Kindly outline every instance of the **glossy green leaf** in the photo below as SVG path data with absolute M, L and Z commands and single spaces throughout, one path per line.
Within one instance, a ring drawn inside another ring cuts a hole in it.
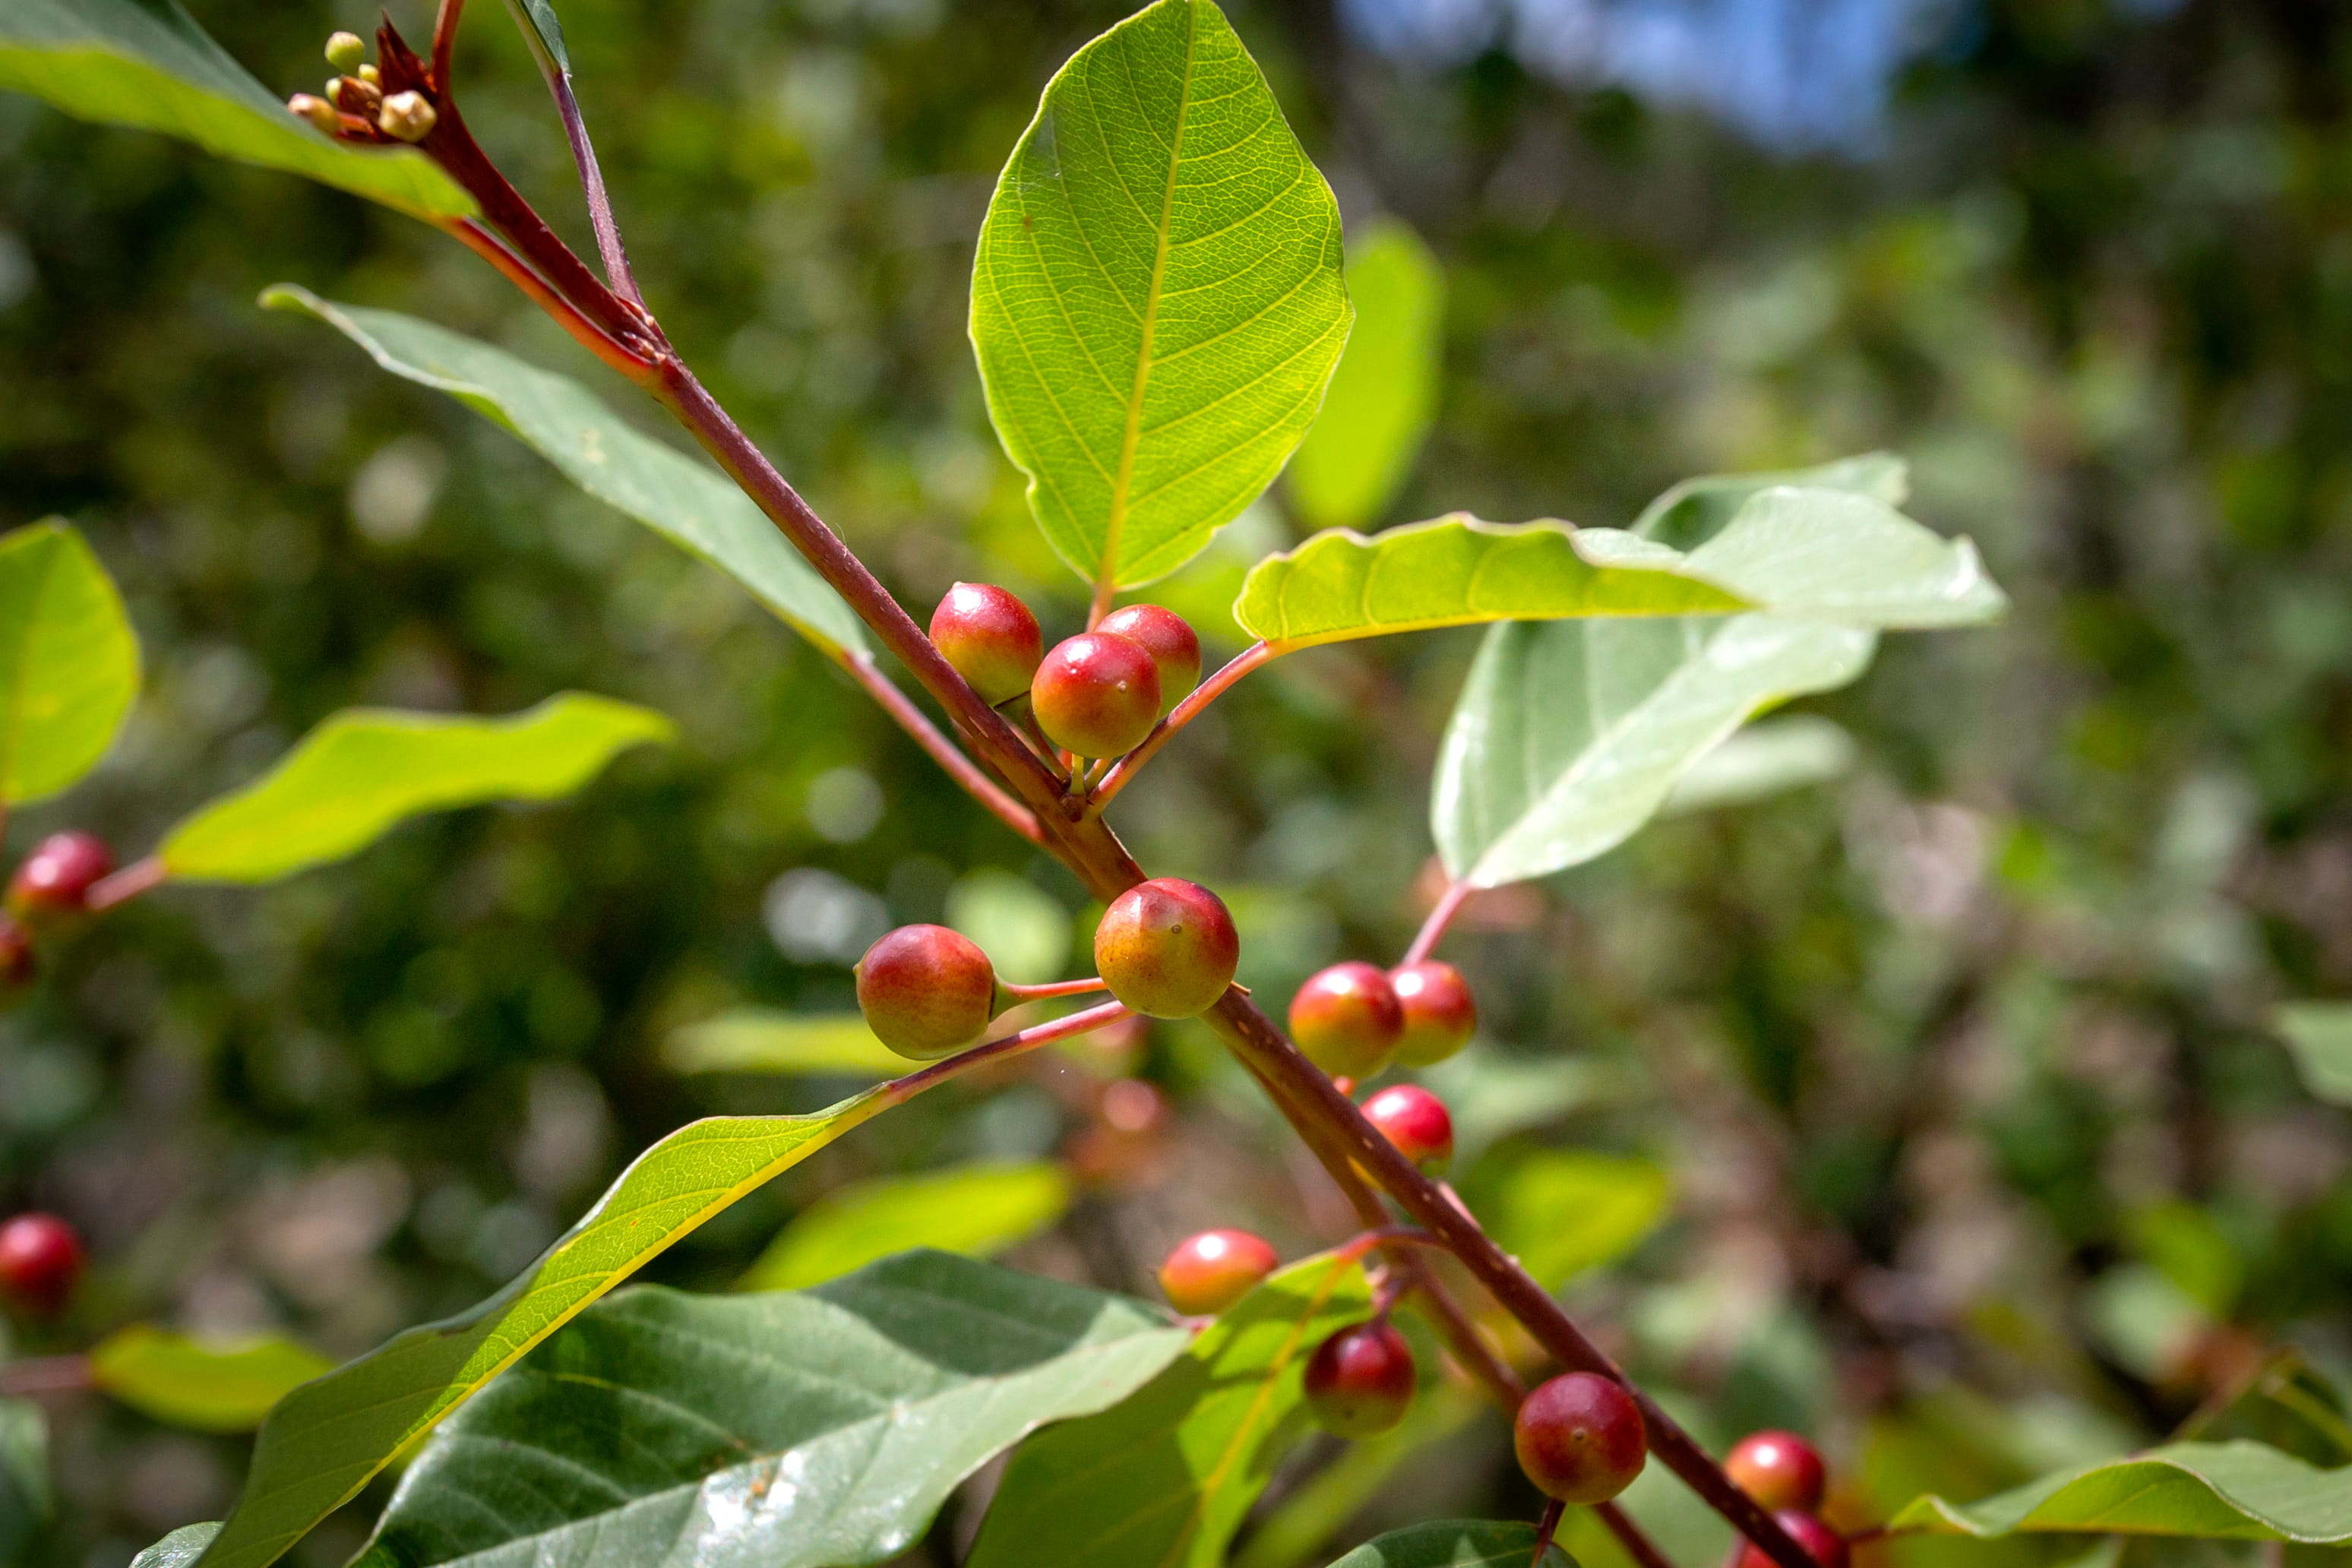
M 1475 1521 L 1440 1521 L 1415 1525 L 1387 1533 L 1337 1560 L 1330 1568 L 1531 1568 L 1537 1536 L 1535 1526 L 1523 1522 Z M 1555 1545 L 1546 1551 L 1541 1568 L 1573 1568 L 1570 1561 Z
M 131 1568 L 186 1568 L 197 1562 L 224 1527 L 218 1521 L 184 1525 L 138 1553 L 132 1560 Z
M 989 1257 L 1058 1222 L 1073 1196 L 1069 1177 L 1051 1163 L 980 1163 L 909 1175 L 875 1178 L 832 1190 L 798 1215 L 781 1232 L 739 1284 L 752 1290 L 791 1290 L 823 1283 L 894 1254 L 925 1247 L 977 1258 Z
M 670 721 L 648 710 L 592 695 L 566 692 L 503 720 L 364 709 L 344 710 L 319 724 L 263 778 L 200 809 L 172 830 L 157 851 L 169 875 L 177 879 L 254 883 L 268 881 L 354 854 L 408 816 L 494 800 L 551 799 L 579 788 L 620 752 L 638 744 L 672 739 Z
M 501 1378 L 432 1438 L 404 1479 L 359 1568 L 420 1568 L 455 1563 L 692 1563 L 698 1568 L 844 1568 L 893 1558 L 914 1543 L 955 1485 L 1041 1424 L 1100 1410 L 1129 1395 L 1181 1352 L 1190 1335 L 1142 1303 L 930 1251 L 897 1257 L 813 1290 L 707 1299 L 651 1288 L 634 1289 L 598 1305 Z
M 534 366 L 493 346 L 403 314 L 326 301 L 299 287 L 278 284 L 261 296 L 266 307 L 308 312 L 343 332 L 391 374 L 454 396 L 520 438 L 583 489 L 732 576 L 778 616 L 831 657 L 866 647 L 862 628 L 854 614 L 739 488 L 710 466 L 637 430 L 577 381 Z
M 859 1014 L 803 1015 L 746 1007 L 673 1032 L 664 1044 L 664 1061 L 678 1072 L 742 1072 L 797 1076 L 834 1075 L 886 1078 L 908 1069 L 909 1063 L 876 1038 Z
M 992 419 L 1009 457 L 1029 477 L 1031 506 L 1055 551 L 1088 582 L 1143 584 L 1177 569 L 1271 482 L 1313 420 L 1349 329 L 1338 208 L 1328 185 L 1298 144 L 1254 61 L 1210 0 L 1160 0 L 1081 48 L 1055 77 L 1002 174 L 980 236 L 972 281 L 971 331 Z
M 689 1124 L 655 1144 L 637 1158 L 591 1210 L 529 1268 L 489 1299 L 459 1316 L 404 1331 L 378 1349 L 288 1395 L 263 1424 L 243 1495 L 204 1561 L 208 1568 L 264 1568 L 352 1496 L 393 1458 L 481 1389 L 483 1385 L 667 1247 L 743 1196 L 893 1103 L 879 1088 L 806 1116 L 715 1118 Z
M 1346 282 L 1356 312 L 1354 325 L 1316 422 L 1290 461 L 1284 482 L 1289 504 L 1309 528 L 1358 528 L 1371 522 L 1389 508 L 1411 471 L 1433 416 L 1442 369 L 1444 277 L 1434 257 L 1407 224 L 1381 219 L 1349 246 Z
M 140 689 L 140 651 L 118 591 L 79 532 L 54 520 L 0 535 L 0 802 L 12 804 L 45 798 L 70 787 L 97 764 L 111 743 Z
M 408 149 L 372 150 L 333 142 L 289 113 L 281 98 L 253 79 L 191 19 L 175 0 L 0 0 L 0 87 L 37 96 L 79 119 L 160 132 L 194 143 L 215 154 L 305 176 L 425 218 L 470 216 L 477 210 L 472 199 L 425 156 Z
M 97 1387 L 157 1421 L 197 1430 L 227 1433 L 255 1430 L 278 1401 L 298 1386 L 333 1370 L 333 1363 L 286 1339 L 265 1337 L 226 1343 L 208 1343 L 147 1325 L 133 1325 L 111 1334 L 89 1352 L 91 1377 Z
M 1529 1151 L 1474 1193 L 1473 1204 L 1502 1247 L 1517 1256 L 1530 1276 L 1555 1290 L 1580 1273 L 1612 1263 L 1631 1251 L 1667 1217 L 1673 1184 L 1666 1171 L 1648 1160 L 1579 1150 L 1546 1148 Z
M 1325 1560 L 1317 1552 L 1353 1518 L 1378 1500 L 1398 1471 L 1423 1451 L 1463 1430 L 1493 1407 L 1464 1384 L 1442 1378 L 1421 1391 L 1398 1426 L 1376 1436 L 1349 1444 L 1338 1458 L 1292 1490 L 1253 1529 L 1232 1568 L 1298 1568 Z
M 1111 1410 L 1044 1433 L 1015 1453 L 965 1568 L 1218 1568 L 1235 1531 L 1304 1424 L 1301 1385 L 1305 1359 L 1335 1329 L 1368 1316 L 1370 1295 L 1361 1268 L 1324 1256 L 1292 1265 L 1273 1276 L 1201 1334 L 1186 1353 L 1136 1395 Z
M 41 1408 L 27 1400 L 0 1399 L 0 1568 L 15 1568 L 32 1562 L 41 1534 L 55 1508 L 48 1468 L 47 1423 Z
M 2287 1045 L 2307 1090 L 2315 1098 L 2335 1105 L 2352 1106 L 2352 1004 L 2300 1002 L 2281 1005 L 2271 1014 L 2272 1027 Z
M 1747 804 L 1841 777 L 1852 768 L 1856 751 L 1852 736 L 1832 721 L 1814 715 L 1797 715 L 1761 721 L 1738 731 L 1695 763 L 1676 781 L 1661 807 L 1661 815 L 1675 815 Z
M 2225 1443 L 2181 1443 L 2053 1475 L 1972 1504 L 1957 1505 L 1931 1494 L 1906 1504 L 1889 1522 L 1890 1529 L 1992 1538 L 2016 1533 L 2072 1532 L 2164 1535 L 2340 1545 L 2352 1542 L 2352 1467 L 2323 1470 L 2263 1444 L 2236 1440 Z

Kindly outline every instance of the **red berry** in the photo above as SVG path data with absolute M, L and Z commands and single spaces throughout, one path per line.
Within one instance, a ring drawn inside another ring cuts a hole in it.
M 1766 1429 L 1739 1439 L 1723 1463 L 1728 1479 L 1767 1510 L 1795 1510 L 1808 1511 L 1820 1508 L 1826 1491 L 1826 1468 L 1819 1451 L 1805 1438 L 1785 1431 Z
M 20 863 L 6 888 L 7 909 L 25 920 L 79 912 L 86 908 L 89 888 L 114 869 L 111 858 L 103 841 L 86 832 L 68 830 L 49 835 Z
M 33 1312 L 47 1315 L 61 1310 L 82 1275 L 85 1264 L 84 1250 L 74 1229 L 64 1219 L 42 1212 L 17 1215 L 0 1226 L 0 1296 Z
M 1796 1509 L 1775 1510 L 1773 1518 L 1821 1568 L 1848 1568 L 1851 1555 L 1844 1539 L 1809 1511 Z M 1751 1542 L 1739 1555 L 1738 1568 L 1778 1568 L 1771 1558 Z
M 1515 1449 L 1524 1473 L 1543 1494 L 1563 1502 L 1591 1506 L 1621 1494 L 1643 1469 L 1646 1457 L 1646 1428 L 1638 1405 L 1620 1383 L 1598 1374 L 1578 1372 L 1554 1377 L 1538 1387 L 1522 1402 L 1515 1421 Z
M 1400 1065 L 1423 1068 L 1452 1057 L 1468 1042 L 1477 1024 L 1476 1005 L 1466 984 L 1454 965 L 1435 961 L 1426 961 L 1392 969 L 1391 979 L 1403 1013 L 1404 1027 L 1393 1058 Z
M 1215 1004 L 1231 984 L 1239 962 L 1238 938 L 1229 912 L 1214 893 L 1189 881 L 1164 877 L 1145 881 L 1119 895 L 1108 908 L 1097 930 L 1093 947 L 1098 973 L 1113 996 L 1138 1014 L 1162 1018 L 1193 1017 Z
M 1136 605 L 1115 611 L 1099 622 L 1097 631 L 1125 637 L 1141 645 L 1153 659 L 1160 684 L 1161 716 L 1169 712 L 1198 686 L 1202 660 L 1198 635 L 1181 616 L 1159 605 Z
M 1370 1437 L 1391 1429 L 1402 1419 L 1416 1387 L 1416 1370 L 1407 1342 L 1383 1319 L 1340 1329 L 1324 1341 L 1311 1355 L 1304 1375 L 1305 1396 L 1315 1419 L 1328 1431 L 1351 1440 Z
M 1037 722 L 1054 745 L 1084 757 L 1113 757 L 1129 752 L 1150 733 L 1161 713 L 1161 692 L 1155 659 L 1142 645 L 1123 636 L 1096 632 L 1066 638 L 1045 657 L 1030 687 Z
M 1362 1107 L 1366 1119 L 1414 1165 L 1433 1175 L 1450 1163 L 1454 1151 L 1454 1130 L 1449 1111 L 1441 1099 L 1416 1085 L 1402 1084 L 1389 1087 L 1373 1095 Z
M 1390 1060 L 1405 1026 L 1402 1008 L 1388 973 L 1371 964 L 1349 961 L 1327 968 L 1311 977 L 1294 996 L 1287 1014 L 1290 1031 L 1301 1052 L 1328 1074 L 1361 1079 L 1376 1072 Z
M 38 966 L 37 957 L 30 935 L 17 920 L 0 912 L 0 1001 L 11 998 L 29 986 L 37 976 Z
M 1027 691 L 1043 656 L 1042 632 L 1034 615 L 1018 597 L 992 584 L 956 583 L 941 600 L 929 622 L 929 637 L 950 665 L 992 706 Z
M 977 944 L 955 931 L 937 925 L 909 925 L 890 931 L 870 947 L 856 969 L 857 998 L 869 1028 L 890 1050 L 924 1061 L 947 1055 L 977 1040 L 996 1011 L 997 989 L 992 963 Z
M 1225 1311 L 1278 1268 L 1279 1257 L 1269 1243 L 1251 1233 L 1235 1229 L 1213 1229 L 1194 1235 L 1179 1243 L 1160 1268 L 1158 1277 L 1165 1296 L 1178 1311 L 1189 1315 L 1211 1315 Z

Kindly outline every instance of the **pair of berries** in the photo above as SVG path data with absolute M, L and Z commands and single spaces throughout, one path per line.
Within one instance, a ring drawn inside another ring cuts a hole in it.
M 38 925 L 67 921 L 87 910 L 91 889 L 114 868 L 105 843 L 87 832 L 69 830 L 50 835 L 39 842 L 9 879 L 5 893 L 6 913 L 0 913 L 0 994 L 18 991 L 31 983 L 38 968 L 31 931 Z
M 1018 597 L 993 584 L 955 584 L 932 615 L 929 635 L 950 665 L 992 706 L 1028 692 L 1039 726 L 1052 744 L 1081 757 L 1116 757 L 1132 750 L 1200 682 L 1201 651 L 1198 637 L 1183 619 L 1161 606 L 1140 605 L 1115 611 L 1087 633 L 1066 639 L 1046 653 L 1036 617 Z
M 1760 1506 L 1772 1511 L 1775 1520 L 1821 1568 L 1847 1568 L 1850 1554 L 1845 1541 L 1818 1516 L 1826 1493 L 1826 1467 L 1818 1450 L 1805 1438 L 1785 1431 L 1769 1430 L 1750 1434 L 1735 1446 L 1723 1465 L 1728 1478 Z M 1736 1568 L 1774 1568 L 1771 1559 L 1752 1543 L 1744 1550 Z
M 51 1315 L 62 1310 L 81 1277 L 87 1259 L 77 1232 L 64 1219 L 44 1213 L 25 1213 L 0 1224 L 0 1300 L 37 1314 Z
M 1476 1004 L 1458 970 L 1442 962 L 1426 961 L 1387 971 L 1360 961 L 1335 964 L 1311 976 L 1292 999 L 1288 1015 L 1289 1028 L 1301 1051 L 1331 1076 L 1364 1079 L 1393 1061 L 1415 1067 L 1431 1065 L 1454 1055 L 1466 1044 L 1476 1026 Z

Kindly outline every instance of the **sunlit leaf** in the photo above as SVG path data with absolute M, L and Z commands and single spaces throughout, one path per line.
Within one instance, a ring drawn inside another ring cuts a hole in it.
M 2279 1005 L 2271 1015 L 2272 1027 L 2287 1045 L 2307 1090 L 2315 1098 L 2335 1105 L 2352 1106 L 2352 1003 L 2300 1002 Z
M 140 653 L 119 592 L 79 531 L 52 520 L 0 535 L 0 802 L 12 804 L 45 798 L 70 787 L 97 764 L 111 743 L 140 689 Z
M 1408 225 L 1381 219 L 1349 243 L 1346 281 L 1356 321 L 1317 420 L 1291 460 L 1284 480 L 1288 502 L 1309 528 L 1358 528 L 1375 521 L 1391 503 L 1409 474 L 1433 416 L 1442 370 L 1444 276 L 1434 257 Z
M 1472 1201 L 1496 1238 L 1540 1283 L 1556 1289 L 1579 1274 L 1622 1258 L 1658 1226 L 1668 1212 L 1672 1185 L 1668 1173 L 1649 1160 L 1580 1150 L 1546 1148 L 1528 1151 L 1515 1160 L 1497 1176 L 1482 1182 Z
M 1695 763 L 1678 778 L 1660 808 L 1660 815 L 1675 815 L 1747 804 L 1841 777 L 1852 768 L 1856 750 L 1852 736 L 1834 722 L 1812 714 L 1763 721 L 1738 731 Z
M 537 367 L 492 346 L 403 314 L 326 301 L 294 285 L 278 285 L 261 296 L 265 307 L 309 312 L 342 331 L 393 374 L 452 395 L 517 436 L 584 490 L 734 577 L 773 612 L 830 656 L 866 647 L 862 627 L 853 613 L 739 488 L 710 466 L 637 430 L 575 380 Z
M 1337 1560 L 1330 1568 L 1531 1568 L 1536 1542 L 1536 1527 L 1524 1522 L 1471 1521 L 1440 1521 L 1415 1525 L 1387 1533 Z M 1573 1568 L 1569 1560 L 1555 1545 L 1547 1551 L 1540 1568 Z
M 425 1568 L 462 1562 L 698 1564 L 698 1568 L 844 1568 L 889 1560 L 915 1543 L 950 1491 L 981 1465 L 1043 1423 L 1098 1411 L 1132 1393 L 1182 1351 L 1190 1335 L 1142 1303 L 929 1251 L 900 1256 L 812 1290 L 709 1299 L 638 1287 L 597 1305 L 508 1373 L 436 1435 L 404 1478 L 360 1568 Z
M 741 1072 L 799 1076 L 841 1075 L 885 1078 L 906 1069 L 908 1062 L 877 1039 L 859 1014 L 804 1015 L 746 1007 L 673 1032 L 664 1044 L 664 1061 L 679 1072 Z
M 2015 1533 L 2076 1532 L 2162 1535 L 2340 1545 L 2352 1541 L 2352 1467 L 2323 1470 L 2262 1443 L 2237 1441 L 2218 1444 L 2183 1443 L 2053 1475 L 1975 1503 L 1958 1506 L 1931 1494 L 1910 1502 L 1889 1521 L 1890 1528 L 1991 1538 Z
M 98 1388 L 160 1422 L 197 1430 L 226 1433 L 254 1430 L 278 1401 L 296 1387 L 332 1370 L 335 1363 L 283 1338 L 268 1337 L 211 1344 L 147 1325 L 135 1325 L 112 1333 L 89 1352 L 90 1374 Z
M 158 852 L 169 875 L 179 879 L 257 883 L 352 855 L 408 816 L 488 801 L 551 799 L 581 787 L 623 749 L 674 736 L 670 721 L 648 710 L 592 695 L 568 692 L 504 721 L 374 710 L 347 710 L 321 722 L 261 779 L 200 809 L 172 830 Z
M 1360 1267 L 1318 1256 L 1275 1274 L 1199 1336 L 1184 1354 L 1140 1392 L 1112 1410 L 1052 1429 L 1018 1450 L 999 1488 L 966 1568 L 1218 1568 L 1236 1529 L 1303 1425 L 1302 1382 L 1305 1359 L 1331 1331 L 1368 1316 L 1370 1295 Z
M 1909 496 L 1907 464 L 1897 455 L 1881 450 L 1808 468 L 1700 476 L 1679 482 L 1654 500 L 1636 519 L 1630 531 L 1678 549 L 1689 549 L 1717 534 L 1752 496 L 1768 488 L 1787 487 L 1831 489 L 1868 497 L 1890 507 L 1900 508 Z
M 15 1568 L 32 1562 L 38 1538 L 55 1509 L 48 1468 L 47 1423 L 41 1409 L 28 1401 L 0 1398 L 0 1568 Z
M 1398 1426 L 1376 1436 L 1349 1444 L 1340 1456 L 1289 1493 L 1254 1528 L 1232 1568 L 1294 1568 L 1322 1560 L 1317 1553 L 1348 1521 L 1378 1500 L 1397 1472 L 1419 1454 L 1459 1432 L 1492 1406 L 1463 1384 L 1444 1379 L 1421 1391 Z
M 191 1524 L 175 1530 L 158 1542 L 139 1552 L 131 1561 L 131 1568 L 188 1568 L 198 1561 L 224 1527 L 217 1521 Z
M 331 141 L 289 113 L 282 100 L 250 76 L 194 22 L 175 0 L 0 0 L 0 87 L 37 95 L 77 118 L 154 131 L 189 141 L 213 153 L 305 176 L 424 217 L 472 216 L 473 200 L 424 155 L 408 149 L 362 149 Z
M 739 1284 L 747 1290 L 792 1290 L 823 1283 L 885 1257 L 922 1247 L 984 1258 L 1053 1225 L 1066 1213 L 1072 1195 L 1070 1180 L 1059 1166 L 1049 1163 L 970 1164 L 911 1175 L 879 1177 L 833 1189 L 793 1219 L 766 1249 Z
M 263 1423 L 242 1497 L 204 1561 L 209 1568 L 264 1568 L 356 1492 L 394 1458 L 536 1345 L 667 1247 L 743 1196 L 891 1104 L 887 1092 L 877 1088 L 809 1116 L 712 1118 L 679 1129 L 641 1154 L 587 1214 L 520 1275 L 484 1302 L 459 1316 L 404 1331 L 378 1349 L 288 1395 Z
M 972 279 L 971 331 L 993 420 L 1009 456 L 1029 477 L 1031 505 L 1054 549 L 1087 581 L 1145 584 L 1177 569 L 1271 482 L 1313 419 L 1349 331 L 1339 212 L 1330 190 L 1295 139 L 1255 64 L 1210 0 L 1160 0 L 1080 49 L 1047 86 L 1037 114 L 1003 170 L 980 237 Z

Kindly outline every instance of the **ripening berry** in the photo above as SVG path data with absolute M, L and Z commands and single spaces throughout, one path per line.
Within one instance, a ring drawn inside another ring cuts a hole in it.
M 76 829 L 53 834 L 41 840 L 19 865 L 7 885 L 6 901 L 9 910 L 26 921 L 81 912 L 86 907 L 90 888 L 113 869 L 112 859 L 104 843 L 93 835 Z
M 1723 1463 L 1727 1478 L 1767 1510 L 1795 1510 L 1808 1511 L 1820 1508 L 1826 1491 L 1826 1467 L 1818 1450 L 1805 1438 L 1786 1431 L 1769 1430 L 1753 1433 L 1739 1440 Z
M 29 1213 L 16 1215 L 0 1226 L 0 1298 L 37 1314 L 54 1314 L 63 1309 L 83 1272 L 86 1258 L 78 1235 L 67 1222 L 51 1214 Z
M 346 31 L 337 31 L 331 35 L 324 47 L 325 58 L 340 74 L 348 75 L 356 73 L 365 62 L 366 44 L 358 35 Z
M 1053 744 L 1080 756 L 1095 758 L 1121 756 L 1143 741 L 1160 718 L 1161 696 L 1157 667 L 1143 645 L 1118 635 L 1097 632 L 1076 636 L 1060 643 L 1045 657 L 1030 687 L 1035 717 Z
M 1171 1304 L 1181 1313 L 1196 1316 L 1219 1314 L 1234 1305 L 1275 1270 L 1280 1259 L 1271 1245 L 1252 1233 L 1225 1227 L 1198 1233 L 1179 1243 L 1160 1268 L 1157 1278 Z
M 1433 1175 L 1450 1163 L 1454 1151 L 1454 1130 L 1449 1111 L 1438 1097 L 1413 1084 L 1390 1086 L 1374 1095 L 1361 1107 L 1368 1121 L 1416 1167 Z
M 871 946 L 856 968 L 857 1001 L 870 1030 L 891 1050 L 916 1060 L 943 1057 L 977 1040 L 996 1011 L 997 987 L 991 961 L 974 942 L 955 931 L 937 925 L 908 925 L 890 931 Z
M 1125 637 L 1141 645 L 1153 659 L 1160 685 L 1161 716 L 1165 716 L 1198 686 L 1202 658 L 1198 635 L 1180 616 L 1159 605 L 1137 605 L 1116 610 L 1098 624 L 1097 631 Z
M 37 973 L 38 963 L 30 934 L 16 919 L 0 912 L 0 1004 L 14 1000 L 31 985 Z
M 1523 1471 L 1540 1492 L 1561 1502 L 1588 1505 L 1607 1501 L 1623 1491 L 1643 1469 L 1647 1453 L 1645 1424 L 1636 1402 L 1618 1382 L 1594 1373 L 1573 1372 L 1550 1379 L 1530 1393 L 1521 1404 L 1515 1421 L 1515 1449 Z
M 1403 1031 L 1405 1016 L 1388 973 L 1372 964 L 1349 961 L 1328 968 L 1310 977 L 1293 997 L 1288 1013 L 1289 1030 L 1300 1051 L 1333 1077 L 1369 1078 L 1388 1062 Z
M 1383 1319 L 1340 1329 L 1324 1341 L 1312 1354 L 1305 1371 L 1305 1397 L 1317 1422 L 1335 1435 L 1352 1439 L 1370 1437 L 1390 1430 L 1402 1419 L 1415 1390 L 1416 1371 L 1407 1342 Z
M 942 598 L 930 619 L 929 636 L 953 668 L 992 707 L 1028 690 L 1043 657 L 1042 633 L 1034 614 L 1018 597 L 995 584 L 956 583 Z
M 1475 1001 L 1460 972 L 1452 965 L 1433 960 L 1392 969 L 1390 977 L 1404 1016 L 1403 1030 L 1394 1053 L 1395 1062 L 1407 1067 L 1427 1067 L 1452 1057 L 1468 1042 L 1478 1020 Z
M 1189 881 L 1164 877 L 1145 881 L 1119 895 L 1108 908 L 1096 931 L 1094 949 L 1097 973 L 1114 997 L 1136 1013 L 1160 1018 L 1193 1017 L 1215 1004 L 1231 984 L 1239 962 L 1238 936 L 1228 910 L 1214 893 Z
M 1821 1568 L 1849 1568 L 1850 1553 L 1844 1539 L 1811 1513 L 1796 1508 L 1775 1510 L 1772 1517 Z M 1739 1555 L 1738 1568 L 1778 1568 L 1771 1558 L 1751 1542 Z

